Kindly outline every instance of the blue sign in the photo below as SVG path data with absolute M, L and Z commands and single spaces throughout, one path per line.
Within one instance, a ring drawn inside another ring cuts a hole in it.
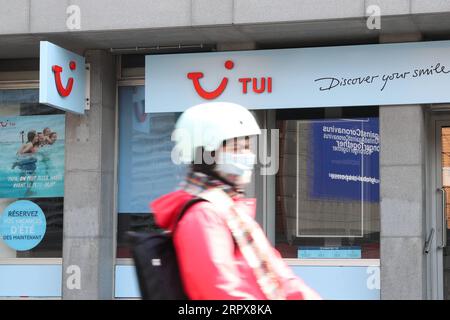
M 2 153 L 0 160 L 0 198 L 27 198 L 50 197 L 64 197 L 65 140 L 65 115 L 39 115 L 33 116 L 0 117 L 0 149 Z
M 361 259 L 361 248 L 356 246 L 349 247 L 298 247 L 298 258 L 301 259 Z
M 379 202 L 379 153 L 380 149 L 379 140 L 379 118 L 364 118 L 366 119 L 332 120 L 323 120 L 311 123 L 312 131 L 310 143 L 311 156 L 308 163 L 310 175 L 310 198 L 317 199 L 354 200 L 358 201 Z
M 224 101 L 238 103 L 250 109 L 271 109 L 349 106 L 444 103 L 450 100 L 450 41 L 430 41 L 426 42 L 288 49 L 178 54 L 152 55 L 146 56 L 145 76 L 146 104 L 146 112 L 180 112 L 193 105 L 210 101 Z
M 25 251 L 35 248 L 42 240 L 46 231 L 46 218 L 41 208 L 36 204 L 27 200 L 19 200 L 6 207 L 0 219 L 0 234 L 3 241 L 10 247 L 18 251 Z
M 61 297 L 62 285 L 62 264 L 38 264 L 38 263 L 25 265 L 19 263 L 20 259 L 16 259 L 17 263 L 13 264 L 0 265 L 0 297 L 42 297 L 46 298 L 53 297 Z
M 294 273 L 306 282 L 306 284 L 312 288 L 325 300 L 380 300 L 380 266 L 356 266 L 352 267 L 348 266 L 292 266 Z
M 78 114 L 84 114 L 86 102 L 86 71 L 85 58 L 46 41 L 40 41 L 40 74 L 39 97 L 39 102 L 60 109 Z
M 301 266 L 297 265 L 291 267 L 295 274 L 301 278 L 306 284 L 317 292 L 323 299 L 330 300 L 380 300 L 380 266 L 356 266 L 352 267 L 346 266 Z M 116 265 L 115 280 L 115 298 L 139 298 L 140 296 L 138 280 L 136 274 L 134 265 Z

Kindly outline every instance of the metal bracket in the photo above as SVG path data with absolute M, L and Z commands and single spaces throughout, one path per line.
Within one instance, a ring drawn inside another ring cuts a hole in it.
M 86 63 L 86 68 L 85 73 L 86 79 L 85 98 L 85 110 L 90 110 L 90 104 L 91 106 L 90 99 L 90 63 Z
M 446 211 L 447 197 L 446 190 L 443 186 L 442 188 L 438 188 L 437 191 L 440 191 L 442 194 L 442 204 L 441 208 L 442 212 L 441 211 L 442 224 L 441 229 L 442 227 L 441 238 L 442 238 L 441 242 L 442 242 L 439 248 L 444 249 L 447 245 L 447 224 Z
M 430 250 L 432 240 L 433 240 L 435 230 L 432 228 L 429 235 L 428 236 L 427 240 L 425 242 L 424 250 L 424 254 L 428 254 Z

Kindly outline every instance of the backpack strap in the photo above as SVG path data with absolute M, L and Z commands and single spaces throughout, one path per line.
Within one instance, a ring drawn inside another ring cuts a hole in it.
M 184 204 L 176 220 L 174 227 L 172 231 L 172 233 L 173 235 L 175 231 L 179 222 L 190 207 L 199 202 L 207 201 L 207 200 L 200 197 L 195 197 L 191 199 Z
M 233 203 L 232 199 L 221 190 L 216 191 L 212 190 L 205 191 L 201 193 L 196 197 L 193 198 L 186 203 L 181 210 L 177 218 L 172 234 L 173 235 L 176 229 L 178 223 L 184 215 L 189 208 L 196 203 L 204 201 L 207 201 L 216 205 L 220 207 L 232 207 Z M 239 248 L 238 247 L 237 243 L 234 237 L 232 237 L 235 248 Z

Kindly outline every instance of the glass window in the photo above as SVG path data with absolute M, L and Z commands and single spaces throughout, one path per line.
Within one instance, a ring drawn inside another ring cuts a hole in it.
M 125 232 L 130 231 L 139 231 L 157 229 L 149 208 L 149 203 L 160 196 L 174 190 L 185 175 L 185 167 L 174 164 L 171 159 L 173 144 L 171 137 L 179 113 L 168 113 L 144 114 L 144 86 L 127 86 L 119 88 L 119 182 L 117 250 L 117 258 L 130 258 L 130 245 L 127 241 Z
M 18 89 L 16 90 L 0 90 L 0 148 L 2 152 L 0 156 L 0 258 L 58 257 L 62 257 L 63 219 L 64 194 L 65 116 L 64 112 L 38 103 L 39 99 L 39 89 Z M 42 211 L 43 216 L 38 219 L 34 219 L 35 215 L 28 216 L 18 212 L 18 201 L 29 201 L 38 206 Z M 39 229 L 43 222 L 45 220 L 45 229 Z M 6 221 L 6 215 L 11 218 Z
M 338 108 L 328 116 L 318 114 L 317 110 L 310 112 L 278 112 L 277 127 L 280 131 L 280 165 L 276 180 L 277 205 L 276 210 L 276 246 L 284 258 L 313 259 L 329 258 L 342 259 L 379 258 L 379 239 L 380 235 L 379 204 L 379 131 L 378 114 L 371 110 L 361 108 L 350 117 L 346 117 L 342 114 L 346 108 Z
M 117 258 L 131 258 L 130 245 L 126 235 L 126 231 L 149 231 L 158 229 L 156 225 L 149 207 L 150 202 L 167 193 L 174 191 L 185 178 L 187 167 L 182 165 L 177 165 L 172 162 L 171 154 L 174 146 L 171 136 L 177 120 L 181 113 L 155 113 L 145 114 L 144 110 L 145 98 L 143 86 L 124 86 L 119 88 L 119 168 L 118 181 L 119 185 L 118 198 Z M 250 196 L 257 194 L 255 182 L 248 186 L 247 191 Z

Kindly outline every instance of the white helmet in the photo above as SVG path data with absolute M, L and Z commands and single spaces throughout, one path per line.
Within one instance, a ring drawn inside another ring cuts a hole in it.
M 202 147 L 207 151 L 213 151 L 219 149 L 222 145 L 223 141 L 233 138 L 235 138 L 261 134 L 260 129 L 255 119 L 248 109 L 242 106 L 237 104 L 225 102 L 210 102 L 193 106 L 189 108 L 181 115 L 176 124 L 175 129 L 172 135 L 172 140 L 176 142 L 172 157 L 176 163 L 191 163 L 194 159 L 195 152 L 198 147 Z

